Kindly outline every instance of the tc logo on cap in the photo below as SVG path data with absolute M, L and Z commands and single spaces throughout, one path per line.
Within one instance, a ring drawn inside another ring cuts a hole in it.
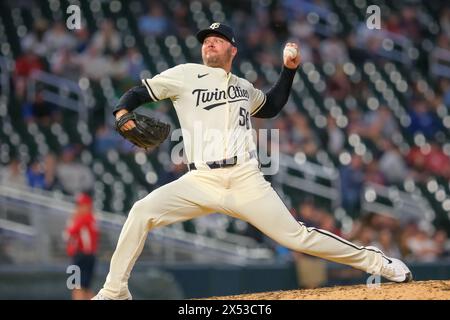
M 215 29 L 220 27 L 220 23 L 214 23 L 212 24 L 211 24 L 209 28 L 211 29 Z

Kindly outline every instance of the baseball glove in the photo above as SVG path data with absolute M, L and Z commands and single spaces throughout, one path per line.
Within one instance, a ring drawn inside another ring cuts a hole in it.
M 170 125 L 153 118 L 133 112 L 128 112 L 116 120 L 116 129 L 123 137 L 131 142 L 138 147 L 146 149 L 153 148 L 159 145 L 168 137 L 170 130 Z M 122 126 L 132 119 L 136 126 L 130 130 L 121 130 Z

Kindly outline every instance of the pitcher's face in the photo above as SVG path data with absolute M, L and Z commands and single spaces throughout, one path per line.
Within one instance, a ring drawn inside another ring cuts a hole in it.
M 208 66 L 213 67 L 224 67 L 229 64 L 230 64 L 237 52 L 237 49 L 225 38 L 219 35 L 215 34 L 211 34 L 206 37 L 203 42 L 202 47 L 202 55 L 203 63 Z

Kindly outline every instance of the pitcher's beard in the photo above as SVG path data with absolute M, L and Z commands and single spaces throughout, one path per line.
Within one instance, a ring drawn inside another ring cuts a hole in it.
M 213 57 L 205 57 L 204 62 L 204 64 L 210 67 L 219 67 L 223 66 L 224 62 L 223 64 L 222 58 L 221 60 L 220 57 L 215 56 Z
M 231 48 L 229 48 L 224 55 L 214 55 L 210 56 L 206 55 L 203 58 L 203 60 L 204 64 L 210 67 L 222 67 L 226 66 L 228 62 L 231 58 L 232 57 Z

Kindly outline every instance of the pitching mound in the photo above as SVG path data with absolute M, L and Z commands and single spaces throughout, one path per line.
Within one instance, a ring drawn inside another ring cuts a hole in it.
M 417 300 L 450 300 L 450 279 L 443 281 L 415 281 L 406 284 L 388 283 L 383 283 L 378 287 L 374 287 L 370 288 L 365 285 L 349 286 L 342 286 L 314 289 L 268 292 L 263 293 L 236 295 L 236 296 L 213 297 L 209 299 L 215 300 L 219 299 L 230 300 L 408 300 L 412 299 Z

